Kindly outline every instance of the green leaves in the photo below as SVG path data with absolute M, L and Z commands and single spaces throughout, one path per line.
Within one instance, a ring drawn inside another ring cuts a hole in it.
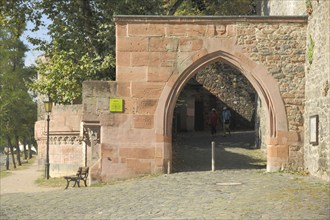
M 82 90 L 82 82 L 85 80 L 94 79 L 98 78 L 98 73 L 103 72 L 114 66 L 114 58 L 110 55 L 102 57 L 98 56 L 95 57 L 91 54 L 86 53 L 82 55 L 78 55 L 73 49 L 67 50 L 69 51 L 62 50 L 56 45 L 53 49 L 52 53 L 44 61 L 39 63 L 37 68 L 39 75 L 39 80 L 32 84 L 31 88 L 35 91 L 41 94 L 47 94 L 55 102 L 64 104 L 66 103 L 70 103 L 75 100 L 80 99 Z
M 6 145 L 5 140 L 15 139 L 14 136 L 27 137 L 31 138 L 34 134 L 33 129 L 36 118 L 36 104 L 33 100 L 28 90 L 27 84 L 36 77 L 36 71 L 32 68 L 24 68 L 23 58 L 26 48 L 16 35 L 17 31 L 16 27 L 3 27 L 0 31 L 0 108 L 0 145 Z
M 225 15 L 252 14 L 255 7 L 255 0 L 221 0 L 217 1 L 205 0 L 138 0 L 60 0 L 12 0 L 4 9 L 10 9 L 16 14 L 15 21 L 18 24 L 25 24 L 26 19 L 35 22 L 35 30 L 39 29 L 43 22 L 42 17 L 46 17 L 50 20 L 48 27 L 51 42 L 47 42 L 37 38 L 30 38 L 30 42 L 37 46 L 40 50 L 45 51 L 45 57 L 47 57 L 47 63 L 38 63 L 38 71 L 40 78 L 30 86 L 35 91 L 41 94 L 50 95 L 53 100 L 58 103 L 70 103 L 81 98 L 82 81 L 87 80 L 115 80 L 115 30 L 113 20 L 113 15 L 117 14 L 132 15 L 160 15 L 164 14 L 177 15 Z

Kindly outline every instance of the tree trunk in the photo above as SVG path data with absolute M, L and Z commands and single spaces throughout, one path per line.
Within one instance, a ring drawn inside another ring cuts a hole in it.
M 174 15 L 174 14 L 182 3 L 184 1 L 182 0 L 177 0 L 170 9 L 168 13 L 168 15 Z
M 28 158 L 28 153 L 26 148 L 27 142 L 27 140 L 24 136 L 23 140 L 23 144 L 24 156 L 24 160 L 27 160 Z
M 11 143 L 11 139 L 8 135 L 7 137 L 7 141 L 10 148 L 11 156 L 12 156 L 12 160 L 14 168 L 15 170 L 16 168 L 16 164 L 14 152 L 14 148 L 12 144 Z
M 32 145 L 30 141 L 28 144 L 28 159 L 31 159 L 32 157 L 32 152 L 31 145 Z
M 8 150 L 5 151 L 6 157 L 6 170 L 9 170 L 9 153 L 10 153 L 8 148 L 5 148 Z
M 19 142 L 19 138 L 17 135 L 16 138 L 15 137 L 16 141 L 16 142 L 17 156 L 16 154 L 17 158 L 17 161 L 19 166 L 21 166 L 22 165 L 20 157 L 20 151 Z

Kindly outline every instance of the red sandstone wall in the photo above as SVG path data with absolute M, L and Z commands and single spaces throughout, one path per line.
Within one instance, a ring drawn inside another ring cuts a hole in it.
M 55 105 L 50 116 L 50 135 L 49 149 L 50 171 L 50 176 L 54 177 L 71 174 L 75 173 L 78 167 L 84 165 L 82 144 L 79 136 L 80 130 L 80 123 L 82 119 L 82 110 L 81 105 Z M 38 146 L 38 164 L 40 169 L 44 169 L 44 163 L 46 156 L 47 120 L 41 120 L 36 122 L 35 127 L 35 136 Z
M 302 105 L 301 98 L 304 73 L 304 56 L 299 51 L 303 50 L 305 36 L 305 20 L 301 18 L 266 18 L 267 21 L 257 18 L 208 18 L 116 17 L 117 49 L 117 82 L 84 82 L 84 94 L 83 101 L 84 115 L 83 119 L 84 123 L 98 123 L 100 127 L 100 144 L 95 151 L 97 155 L 92 165 L 92 177 L 105 182 L 115 178 L 124 178 L 146 173 L 164 172 L 167 168 L 167 162 L 172 160 L 171 145 L 171 132 L 173 112 L 176 100 L 185 84 L 199 69 L 208 64 L 220 59 L 230 63 L 242 72 L 255 88 L 263 103 L 263 109 L 266 113 L 269 129 L 268 148 L 268 163 L 270 171 L 275 170 L 287 165 L 289 154 L 289 146 L 294 145 L 299 150 L 302 142 L 299 138 L 303 128 L 303 123 L 295 115 L 302 115 L 303 108 L 295 108 Z M 123 113 L 109 113 L 109 102 L 110 98 L 123 98 L 125 106 Z M 284 45 L 282 44 L 290 35 L 291 41 Z M 288 63 L 293 66 L 284 66 Z M 295 151 L 291 146 L 290 150 Z

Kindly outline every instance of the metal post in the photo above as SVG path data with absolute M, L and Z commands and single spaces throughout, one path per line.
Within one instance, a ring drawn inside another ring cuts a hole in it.
M 167 167 L 167 174 L 170 174 L 171 172 L 171 162 L 172 161 L 168 160 Z
M 50 166 L 49 159 L 49 126 L 50 118 L 49 114 L 51 113 L 48 113 L 47 118 L 47 137 L 46 150 L 46 154 L 45 169 L 45 175 L 46 179 L 49 179 L 49 170 Z
M 214 161 L 215 153 L 215 143 L 216 142 L 212 141 L 212 172 L 216 171 L 215 170 L 215 159 Z

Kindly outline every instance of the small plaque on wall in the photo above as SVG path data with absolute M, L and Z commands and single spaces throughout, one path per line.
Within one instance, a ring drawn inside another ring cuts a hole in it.
M 110 100 L 109 109 L 110 107 L 110 112 L 123 112 L 123 99 L 117 98 L 111 98 Z
M 319 124 L 318 126 L 319 121 L 318 119 L 318 115 L 312 115 L 314 116 L 310 116 L 310 127 L 309 125 L 310 130 L 309 134 L 310 140 L 310 144 L 314 145 L 318 145 L 318 128 Z

